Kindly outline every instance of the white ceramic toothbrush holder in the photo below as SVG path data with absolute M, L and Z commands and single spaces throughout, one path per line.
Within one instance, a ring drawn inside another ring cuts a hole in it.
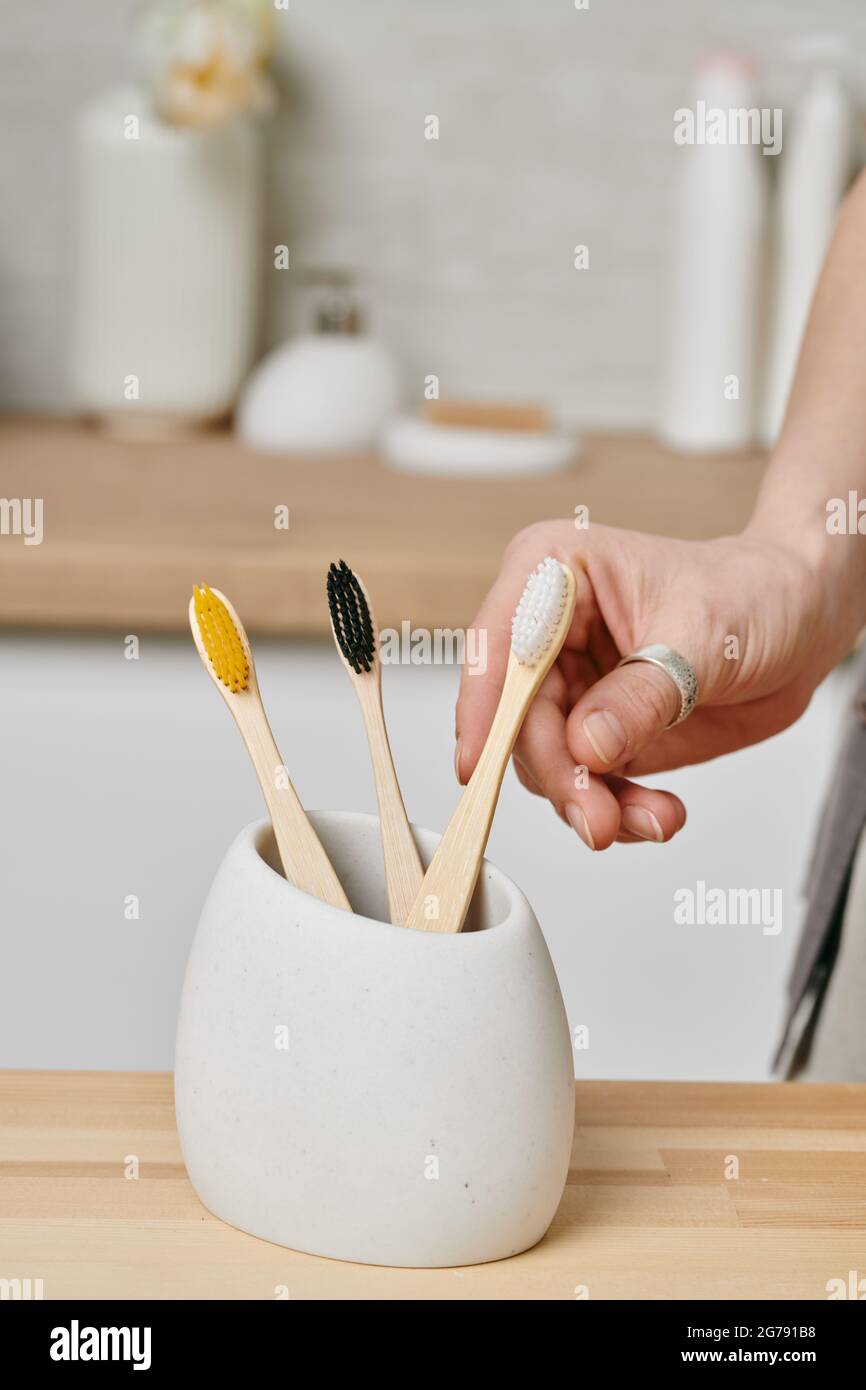
M 544 1235 L 559 1205 L 567 1176 L 573 1129 L 573 1065 L 568 1025 L 556 975 L 537 921 L 521 891 L 499 870 L 485 860 L 467 926 L 460 935 L 418 932 L 389 925 L 377 818 L 369 814 L 313 813 L 311 818 L 356 911 L 349 915 L 290 886 L 275 868 L 275 851 L 269 823 L 250 824 L 234 841 L 217 872 L 192 945 L 183 990 L 176 1048 L 175 1099 L 182 1152 L 193 1187 L 208 1210 L 235 1227 L 297 1250 L 362 1263 L 419 1267 L 461 1266 L 510 1256 L 529 1248 Z M 415 829 L 422 860 L 429 861 L 440 837 Z

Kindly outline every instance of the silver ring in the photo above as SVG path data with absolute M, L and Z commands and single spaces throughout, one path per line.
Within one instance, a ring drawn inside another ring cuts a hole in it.
M 659 643 L 649 645 L 625 656 L 618 662 L 618 667 L 637 662 L 647 662 L 660 668 L 675 682 L 680 695 L 680 709 L 677 715 L 666 727 L 671 728 L 685 720 L 693 711 L 699 696 L 699 688 L 696 676 L 691 664 L 674 649 L 664 644 Z

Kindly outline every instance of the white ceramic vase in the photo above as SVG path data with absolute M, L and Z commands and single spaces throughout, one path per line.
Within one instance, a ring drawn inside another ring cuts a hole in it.
M 216 420 L 229 412 L 256 351 L 259 303 L 261 184 L 260 134 L 255 122 L 241 117 L 209 133 L 174 127 L 157 118 L 143 94 L 132 87 L 103 95 L 82 112 L 78 127 L 78 193 L 72 355 L 73 388 L 78 405 L 122 433 L 161 435 Z
M 217 873 L 192 945 L 182 996 L 176 1051 L 175 1094 L 180 1142 L 190 1179 L 205 1207 L 233 1226 L 297 1250 L 364 1263 L 426 1267 L 466 1265 L 513 1255 L 537 1243 L 554 1217 L 566 1181 L 573 1127 L 573 1067 L 568 1026 L 556 976 L 538 923 L 520 890 L 487 860 L 484 865 L 466 931 L 456 936 L 411 931 L 388 925 L 378 822 L 372 815 L 314 812 L 312 819 L 356 911 L 349 915 L 295 889 L 273 868 L 275 853 L 269 823 L 249 825 L 235 840 Z M 416 829 L 421 858 L 429 862 L 439 836 Z

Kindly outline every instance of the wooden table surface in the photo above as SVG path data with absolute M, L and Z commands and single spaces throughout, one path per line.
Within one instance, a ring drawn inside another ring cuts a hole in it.
M 379 626 L 397 627 L 404 618 L 422 627 L 465 626 L 474 616 L 510 538 L 529 522 L 555 517 L 573 518 L 577 506 L 588 506 L 591 521 L 677 536 L 707 537 L 737 531 L 748 518 L 764 466 L 760 457 L 678 457 L 645 438 L 590 437 L 573 469 L 549 477 L 483 480 L 424 478 L 391 472 L 374 457 L 304 459 L 256 455 L 244 449 L 229 433 L 212 433 L 164 444 L 119 441 L 79 424 L 8 418 L 0 423 L 0 495 L 6 498 L 43 498 L 43 544 L 24 546 L 23 537 L 0 538 L 0 624 L 91 628 L 137 633 L 145 630 L 184 631 L 191 583 L 204 580 L 228 591 L 251 631 L 291 634 L 328 632 L 323 580 L 330 561 L 343 556 L 363 575 L 372 592 Z M 274 529 L 274 508 L 289 507 L 289 530 Z
M 349 1264 L 295 1253 L 232 1229 L 205 1211 L 187 1180 L 176 1135 L 169 1074 L 0 1072 L 0 1278 L 42 1278 L 45 1298 L 273 1298 L 279 1285 L 294 1299 L 574 1299 L 580 1287 L 592 1298 L 826 1299 L 828 1280 L 866 1277 L 866 1085 L 840 1085 L 581 1082 L 576 1087 L 576 1132 L 568 1185 L 552 1229 L 533 1251 L 493 1264 L 446 1270 L 402 1270 Z M 123 1176 L 132 1155 L 141 1163 L 137 1180 Z M 725 1177 L 736 1159 L 740 1177 Z

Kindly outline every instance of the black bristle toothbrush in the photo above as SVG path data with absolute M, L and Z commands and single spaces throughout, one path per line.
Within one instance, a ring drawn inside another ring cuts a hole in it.
M 371 756 L 378 803 L 388 899 L 392 924 L 403 927 L 422 882 L 423 870 L 403 801 L 393 763 L 382 707 L 381 674 L 375 623 L 364 586 L 349 566 L 342 560 L 330 565 L 327 578 L 327 592 L 332 628 L 337 648 L 354 687 L 362 710 Z

